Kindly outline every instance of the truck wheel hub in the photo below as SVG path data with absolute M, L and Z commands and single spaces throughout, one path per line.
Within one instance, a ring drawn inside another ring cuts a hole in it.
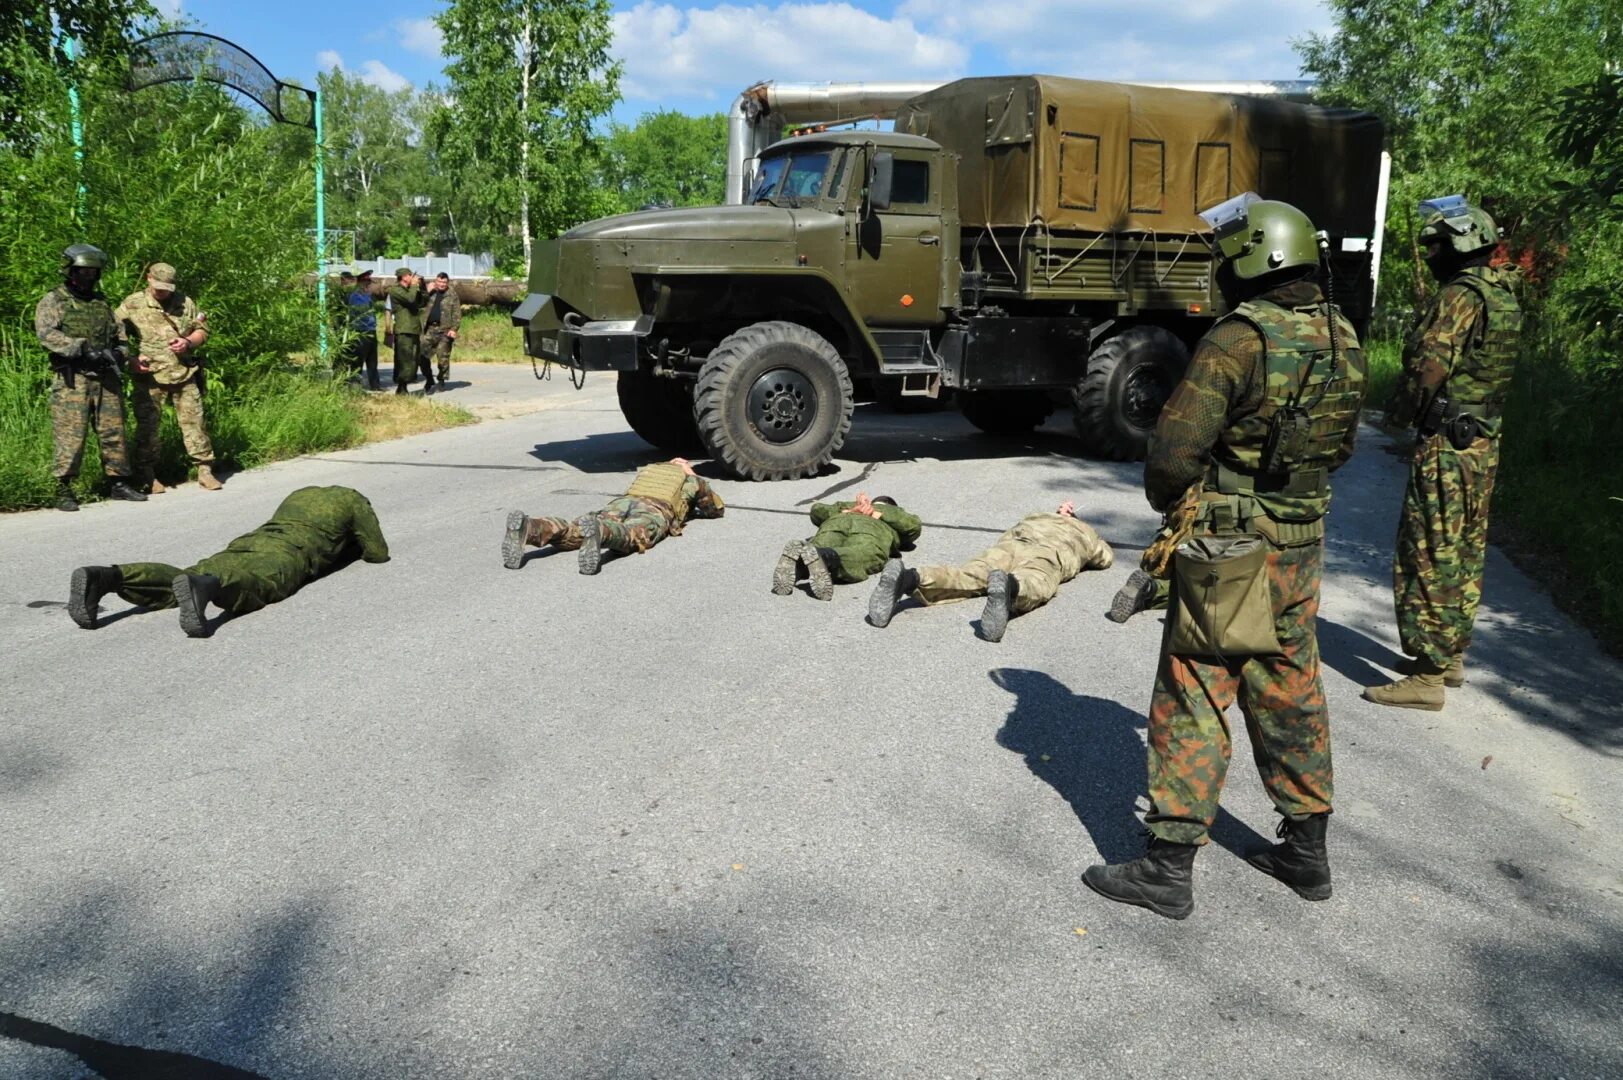
M 788 442 L 800 436 L 807 430 L 816 414 L 816 392 L 808 379 L 799 372 L 788 369 L 777 369 L 763 374 L 756 380 L 749 394 L 749 419 L 764 438 L 773 443 Z

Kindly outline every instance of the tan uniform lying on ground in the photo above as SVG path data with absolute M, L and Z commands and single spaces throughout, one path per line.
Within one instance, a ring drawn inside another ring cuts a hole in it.
M 876 627 L 886 627 L 902 596 L 912 594 L 927 606 L 986 595 L 988 599 L 981 621 L 982 634 L 990 641 L 1000 641 L 1010 616 L 1030 612 L 1051 600 L 1061 585 L 1084 570 L 1109 568 L 1114 562 L 1114 552 L 1090 525 L 1074 516 L 1074 504 L 1068 500 L 1053 512 L 1032 513 L 1002 535 L 996 544 L 960 566 L 939 565 L 909 569 L 898 559 L 891 560 L 883 570 L 870 603 L 869 621 Z

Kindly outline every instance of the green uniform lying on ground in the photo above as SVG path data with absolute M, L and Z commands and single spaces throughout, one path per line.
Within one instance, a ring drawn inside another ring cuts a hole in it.
M 70 615 L 81 627 L 96 628 L 99 599 L 110 591 L 132 604 L 156 609 L 180 606 L 183 627 L 190 636 L 206 636 L 205 607 L 210 601 L 232 614 L 244 614 L 288 598 L 306 584 L 357 556 L 369 563 L 388 562 L 389 549 L 369 500 L 351 488 L 337 486 L 299 488 L 284 499 L 270 520 L 253 531 L 233 540 L 225 549 L 183 570 L 167 563 L 143 562 L 81 567 L 73 573 L 69 604 Z
M 669 535 L 681 535 L 683 525 L 690 517 L 721 518 L 726 508 L 720 496 L 695 474 L 686 459 L 676 458 L 641 469 L 625 495 L 611 501 L 604 509 L 573 519 L 529 516 L 518 510 L 510 511 L 502 547 L 503 565 L 512 570 L 522 566 L 524 546 L 551 546 L 560 550 L 578 550 L 581 574 L 597 574 L 604 548 L 619 554 L 644 553 Z
M 899 507 L 888 495 L 871 500 L 861 491 L 854 501 L 814 504 L 809 515 L 818 532 L 807 541 L 791 541 L 783 550 L 774 572 L 772 591 L 779 595 L 791 595 L 795 581 L 802 576 L 808 579 L 812 594 L 819 599 L 831 600 L 833 583 L 856 584 L 881 570 L 887 561 L 915 544 L 923 531 L 919 519 Z
M 982 616 L 982 633 L 988 640 L 999 641 L 1010 617 L 1034 610 L 1055 597 L 1060 585 L 1087 569 L 1106 569 L 1114 563 L 1114 552 L 1092 526 L 1074 516 L 1074 506 L 1068 500 L 1055 511 L 1030 514 L 1000 537 L 994 545 L 960 566 L 940 565 L 909 569 L 897 558 L 886 566 L 870 602 L 869 621 L 880 628 L 887 625 L 901 597 L 910 593 L 928 606 L 986 595 L 988 601 Z

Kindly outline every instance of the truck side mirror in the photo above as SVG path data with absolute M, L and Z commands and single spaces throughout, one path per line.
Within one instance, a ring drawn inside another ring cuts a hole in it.
M 888 210 L 891 205 L 894 170 L 894 155 L 889 152 L 881 152 L 874 155 L 871 160 L 867 188 L 867 206 L 869 210 Z

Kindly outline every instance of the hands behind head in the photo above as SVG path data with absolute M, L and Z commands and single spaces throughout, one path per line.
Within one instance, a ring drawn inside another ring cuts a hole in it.
M 1056 513 L 1066 516 L 1075 517 L 1075 509 L 1073 500 L 1065 500 L 1057 509 Z
M 877 519 L 881 516 L 866 492 L 859 491 L 852 505 L 847 512 L 869 516 Z

